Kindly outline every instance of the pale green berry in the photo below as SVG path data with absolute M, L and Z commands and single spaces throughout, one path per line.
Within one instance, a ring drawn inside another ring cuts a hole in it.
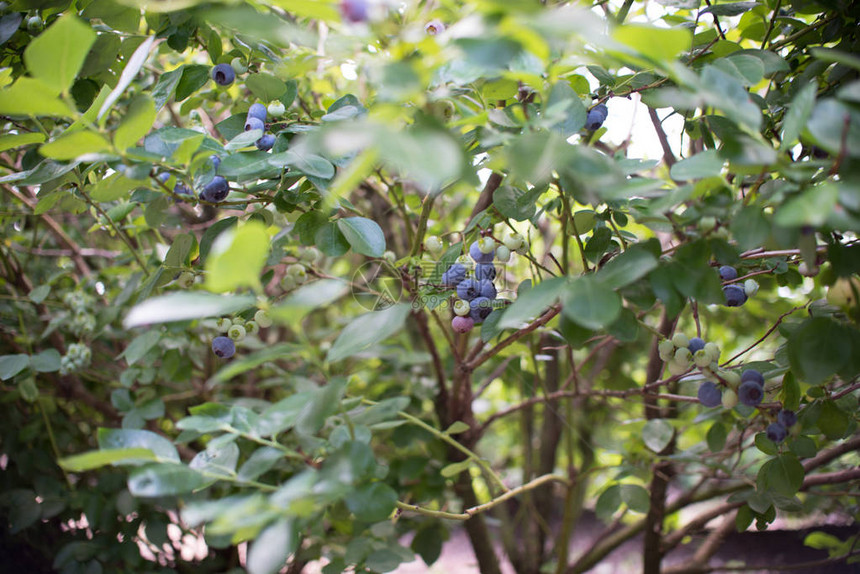
M 496 250 L 496 257 L 499 261 L 504 262 L 509 262 L 511 255 L 511 250 L 505 245 L 499 245 Z
M 181 287 L 186 289 L 191 287 L 194 283 L 194 274 L 186 271 L 185 271 L 180 274 L 177 280 L 177 285 Z
M 286 291 L 290 291 L 296 288 L 298 284 L 294 276 L 287 274 L 281 278 L 280 283 L 281 288 Z
M 300 264 L 292 264 L 287 267 L 287 275 L 291 276 L 295 280 L 298 285 L 304 283 L 307 278 L 307 271 L 304 265 Z
M 37 16 L 31 16 L 27 21 L 27 29 L 31 32 L 35 32 L 40 31 L 44 27 L 44 23 L 41 17 Z
M 299 256 L 300 260 L 309 264 L 315 264 L 321 259 L 322 255 L 320 251 L 314 246 L 310 246 L 303 250 Z
M 674 356 L 675 348 L 674 344 L 670 339 L 665 339 L 659 343 L 658 348 L 659 353 L 660 357 L 663 361 L 667 361 L 671 360 Z
M 262 328 L 267 328 L 272 326 L 273 322 L 268 312 L 261 309 L 256 312 L 254 316 L 254 321 Z
M 246 334 L 246 330 L 244 326 L 239 324 L 233 324 L 228 331 L 227 334 L 229 338 L 235 341 L 240 341 L 245 338 Z
M 688 363 L 680 363 L 674 360 L 673 360 L 668 363 L 668 370 L 671 375 L 676 376 L 682 375 L 688 371 L 689 367 Z
M 702 368 L 706 368 L 711 365 L 712 361 L 710 356 L 705 349 L 700 349 L 693 355 L 693 359 L 697 367 Z
M 515 232 L 508 235 L 504 238 L 503 242 L 506 247 L 512 251 L 516 251 L 523 246 L 525 241 L 522 235 Z
M 711 231 L 715 228 L 717 223 L 714 217 L 707 216 L 700 219 L 698 223 L 698 227 L 701 232 L 706 233 Z
M 247 66 L 241 58 L 237 57 L 232 59 L 230 64 L 236 74 L 239 75 L 246 73 L 248 69 Z
M 481 253 L 488 254 L 493 252 L 495 248 L 495 240 L 491 237 L 483 237 L 478 240 L 478 247 Z
M 730 388 L 735 390 L 739 387 L 741 380 L 741 375 L 736 371 L 722 371 L 720 374 Z
M 723 393 L 721 399 L 722 405 L 726 408 L 734 408 L 738 403 L 738 396 L 736 392 L 731 389 L 726 389 Z
M 689 366 L 690 362 L 692 358 L 692 355 L 688 348 L 678 348 L 675 353 L 673 360 L 678 363 Z
M 673 336 L 672 341 L 675 347 L 680 348 L 687 348 L 689 345 L 689 338 L 685 334 L 681 333 L 677 333 Z
M 231 319 L 227 318 L 221 318 L 217 321 L 216 325 L 219 332 L 225 333 L 229 331 L 233 323 L 232 323 Z
M 462 300 L 457 300 L 454 304 L 454 312 L 459 316 L 465 316 L 470 313 L 471 309 L 469 302 Z
M 273 117 L 280 117 L 284 115 L 285 111 L 285 107 L 283 103 L 278 100 L 274 100 L 268 104 L 267 109 L 268 114 Z
M 258 333 L 260 329 L 258 323 L 252 320 L 245 323 L 244 327 L 248 335 L 254 335 Z
M 752 297 L 759 291 L 759 286 L 758 282 L 753 279 L 746 279 L 743 285 L 744 291 L 748 298 Z
M 425 247 L 430 254 L 437 255 L 444 249 L 444 245 L 441 239 L 437 236 L 433 235 L 426 238 L 425 241 Z
M 707 353 L 710 358 L 712 362 L 718 361 L 721 353 L 719 346 L 712 342 L 708 342 L 705 346 L 703 350 Z

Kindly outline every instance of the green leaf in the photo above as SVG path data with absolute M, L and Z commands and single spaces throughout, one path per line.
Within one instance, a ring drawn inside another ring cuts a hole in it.
M 643 247 L 636 245 L 626 251 L 611 259 L 596 275 L 598 281 L 608 289 L 618 289 L 631 284 L 643 277 L 658 266 L 657 258 Z
M 65 14 L 58 19 L 44 32 L 30 42 L 24 53 L 24 60 L 28 70 L 32 76 L 49 86 L 53 93 L 67 92 L 74 81 L 96 37 L 96 33 L 73 14 Z
M 756 435 L 754 441 L 757 448 L 763 453 L 769 455 L 778 455 L 779 450 L 775 443 L 768 438 L 767 439 L 766 433 L 761 432 Z
M 257 449 L 253 453 L 242 465 L 239 470 L 237 476 L 240 480 L 249 481 L 254 480 L 275 466 L 284 457 L 284 453 L 279 449 L 272 447 L 265 446 Z
M 173 444 L 167 439 L 151 431 L 131 429 L 116 429 L 98 428 L 98 443 L 101 450 L 137 448 L 149 449 L 159 460 L 179 462 L 179 455 Z
M 189 493 L 205 485 L 208 481 L 204 475 L 179 463 L 165 463 L 146 466 L 131 473 L 128 480 L 128 488 L 132 495 L 139 497 L 155 497 L 172 496 Z
M 459 434 L 465 432 L 471 428 L 468 424 L 461 421 L 455 421 L 445 430 L 445 434 L 452 435 Z
M 799 195 L 790 199 L 779 208 L 773 221 L 777 224 L 786 227 L 798 227 L 806 225 L 817 227 L 825 223 L 838 202 L 839 190 L 838 185 L 832 182 L 825 182 L 824 184 L 810 187 Z
M 340 21 L 340 15 L 332 2 L 323 1 L 309 2 L 306 0 L 275 0 L 274 4 L 279 6 L 288 12 L 296 16 L 305 18 L 322 20 L 330 22 L 335 21 Z
M 674 180 L 685 181 L 720 176 L 724 162 L 717 150 L 706 150 L 682 160 L 674 164 L 670 170 L 670 175 Z
M 282 518 L 267 526 L 250 546 L 248 550 L 246 568 L 249 574 L 276 574 L 286 562 L 287 558 L 296 550 L 299 538 L 295 525 L 292 520 Z
M 17 354 L 15 355 L 8 355 L 0 356 L 0 380 L 8 380 L 25 369 L 30 366 L 30 357 L 26 354 Z
M 843 133 L 845 142 L 845 153 L 850 157 L 860 157 L 860 113 L 851 108 L 848 104 L 832 99 L 818 101 L 806 125 L 806 133 L 812 136 L 817 144 L 834 156 L 838 156 L 842 151 Z
M 119 449 L 108 449 L 93 451 L 60 459 L 58 463 L 61 467 L 71 472 L 83 472 L 109 465 L 136 464 L 156 460 L 155 454 L 147 448 L 121 448 Z
M 851 350 L 850 331 L 840 324 L 828 317 L 817 317 L 807 320 L 788 337 L 788 357 L 792 370 L 800 380 L 813 384 L 822 383 L 838 371 L 847 361 Z
M 587 111 L 576 93 L 567 82 L 561 81 L 552 86 L 544 108 L 544 116 L 553 121 L 560 116 L 561 120 L 553 124 L 552 129 L 559 132 L 563 137 L 567 138 L 576 133 L 584 127 L 587 115 Z
M 680 28 L 663 28 L 634 24 L 629 24 L 617 28 L 612 35 L 614 39 L 630 47 L 659 65 L 663 65 L 673 60 L 682 52 L 689 51 L 692 41 L 692 34 L 687 30 Z
M 269 236 L 264 225 L 254 221 L 249 221 L 240 227 L 227 230 L 216 239 L 205 265 L 206 273 L 205 287 L 212 292 L 226 292 L 245 286 L 261 290 L 260 275 L 269 253 Z
M 832 399 L 822 400 L 820 413 L 816 422 L 819 429 L 829 440 L 837 440 L 843 437 L 851 424 L 851 416 L 840 408 Z
M 272 75 L 264 73 L 258 73 L 254 74 L 248 74 L 245 79 L 245 85 L 252 93 L 266 103 L 277 100 L 285 93 L 287 88 L 285 82 Z
M 543 281 L 519 296 L 515 302 L 502 312 L 498 325 L 499 329 L 512 328 L 519 329 L 525 323 L 540 315 L 549 307 L 554 304 L 563 293 L 568 283 L 566 279 L 560 277 Z
M 26 77 L 21 77 L 12 86 L 0 90 L 0 114 L 15 116 L 53 116 L 70 118 L 75 116 L 71 108 L 56 96 L 52 88 L 40 81 Z
M 123 322 L 125 328 L 129 328 L 146 325 L 228 315 L 248 308 L 254 305 L 256 299 L 251 295 L 218 295 L 201 292 L 178 292 L 146 300 L 138 304 L 130 310 Z
M 20 147 L 34 143 L 42 143 L 46 139 L 44 134 L 36 132 L 31 133 L 17 134 L 0 136 L 0 152 Z
M 403 326 L 412 309 L 409 304 L 397 304 L 383 310 L 370 312 L 356 318 L 346 326 L 328 351 L 327 360 L 333 362 L 352 356 L 371 347 L 399 331 Z
M 161 339 L 161 333 L 158 329 L 153 329 L 134 338 L 120 355 L 118 358 L 124 358 L 130 367 L 142 358 L 154 347 L 158 344 Z
M 645 444 L 649 449 L 656 453 L 662 452 L 670 443 L 674 434 L 674 429 L 670 423 L 664 419 L 650 419 L 644 426 L 642 432 L 642 437 Z
M 348 509 L 355 515 L 357 519 L 366 522 L 378 522 L 387 519 L 394 509 L 398 494 L 389 486 L 381 482 L 376 482 L 367 485 L 363 485 L 349 494 L 345 500 Z
M 218 444 L 213 441 L 207 445 L 206 450 L 199 452 L 192 460 L 189 464 L 189 468 L 210 474 L 225 476 L 233 476 L 238 462 L 239 454 L 239 449 L 235 442 L 228 442 L 225 444 Z
M 117 172 L 97 182 L 90 190 L 90 196 L 94 201 L 101 202 L 106 202 L 113 201 L 128 196 L 131 191 L 140 186 L 140 182 L 135 181 L 127 178 L 122 174 Z
M 648 512 L 650 505 L 650 497 L 648 491 L 640 485 L 624 484 L 620 486 L 620 493 L 621 499 L 628 507 L 631 511 L 644 514 Z
M 145 94 L 139 94 L 130 104 L 114 135 L 114 145 L 120 152 L 136 144 L 153 126 L 156 116 L 155 104 L 152 98 Z
M 571 320 L 588 329 L 600 329 L 612 323 L 617 317 L 621 310 L 621 299 L 615 291 L 608 289 L 598 280 L 592 276 L 583 276 L 569 283 L 562 299 L 562 313 Z
M 598 517 L 605 522 L 608 522 L 619 508 L 622 502 L 620 485 L 614 484 L 607 488 L 601 493 L 596 502 L 595 511 Z
M 162 73 L 150 94 L 155 104 L 156 110 L 160 110 L 174 94 L 184 71 L 181 67 L 174 70 Z
M 336 412 L 346 387 L 346 379 L 332 379 L 327 384 L 312 391 L 310 400 L 305 403 L 300 414 L 295 427 L 298 432 L 307 435 L 315 434 L 325 423 L 327 418 Z
M 182 69 L 182 75 L 175 89 L 175 98 L 177 102 L 182 101 L 199 91 L 209 80 L 211 70 L 209 66 L 201 65 L 185 65 Z
M 270 155 L 268 159 L 269 164 L 279 168 L 288 167 L 305 175 L 314 176 L 324 179 L 329 179 L 333 177 L 335 173 L 335 169 L 331 162 L 325 158 L 310 152 L 300 147 L 296 147 L 284 152 Z
M 39 150 L 42 155 L 46 157 L 61 161 L 70 160 L 89 154 L 102 152 L 111 149 L 110 143 L 100 134 L 90 131 L 81 130 L 70 133 L 66 132 L 53 141 L 42 145 Z
M 803 483 L 805 471 L 795 455 L 790 453 L 785 453 L 770 460 L 761 467 L 757 476 L 757 493 L 771 493 L 792 498 L 799 490 Z
M 36 303 L 42 303 L 47 297 L 51 291 L 51 285 L 47 284 L 46 284 L 33 288 L 28 295 L 28 298 L 32 301 Z
M 31 357 L 30 362 L 31 367 L 37 372 L 56 372 L 60 370 L 61 362 L 61 354 L 55 349 L 47 349 Z
M 783 150 L 791 148 L 797 142 L 800 135 L 804 129 L 815 105 L 817 90 L 817 85 L 814 83 L 809 83 L 800 89 L 795 95 L 784 117 L 781 144 L 780 146 Z
M 336 279 L 325 279 L 303 285 L 288 296 L 280 303 L 273 308 L 270 313 L 274 321 L 281 323 L 289 323 L 302 317 L 305 312 L 330 305 L 345 295 L 349 290 L 349 283 Z
M 705 90 L 704 94 L 707 102 L 723 111 L 727 117 L 739 125 L 754 131 L 759 131 L 762 121 L 762 112 L 758 105 L 752 101 L 749 93 L 738 79 L 711 65 L 706 65 L 701 76 L 701 89 Z
M 538 199 L 546 189 L 546 186 L 532 188 L 528 192 L 512 186 L 502 186 L 493 193 L 493 204 L 503 216 L 519 221 L 524 221 L 533 217 L 536 210 L 536 203 Z
M 441 554 L 443 543 L 448 537 L 445 527 L 440 522 L 442 521 L 437 521 L 424 526 L 418 530 L 410 545 L 411 549 L 420 556 L 426 565 L 429 566 L 436 562 Z
M 143 66 L 155 41 L 156 37 L 154 35 L 149 37 L 139 45 L 132 55 L 128 60 L 119 80 L 116 85 L 104 101 L 100 108 L 97 116 L 99 120 L 102 120 L 113 105 L 135 78 L 137 74 Z
M 714 453 L 721 451 L 724 447 L 727 439 L 727 431 L 725 426 L 719 421 L 717 421 L 712 424 L 707 433 L 706 438 L 709 450 Z
M 451 463 L 442 468 L 440 472 L 441 476 L 446 478 L 450 478 L 456 476 L 470 467 L 471 463 L 471 458 L 460 462 Z
M 362 217 L 350 217 L 336 220 L 338 227 L 355 252 L 371 257 L 381 257 L 385 251 L 386 245 L 385 237 L 381 228 L 375 221 Z

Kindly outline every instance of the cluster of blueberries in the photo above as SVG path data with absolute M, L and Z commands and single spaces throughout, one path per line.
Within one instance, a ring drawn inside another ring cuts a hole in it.
M 265 132 L 265 122 L 267 118 L 267 107 L 259 103 L 253 103 L 250 107 L 247 113 L 244 128 L 246 132 L 251 130 L 258 129 Z M 275 136 L 272 134 L 263 134 L 255 143 L 256 147 L 262 151 L 267 151 L 271 149 L 275 142 Z
M 733 307 L 741 306 L 746 302 L 748 298 L 753 296 L 758 292 L 759 286 L 755 280 L 751 279 L 747 279 L 742 285 L 733 283 L 722 286 L 726 302 L 726 306 Z M 724 265 L 719 268 L 719 274 L 722 281 L 726 282 L 738 279 L 738 271 L 733 267 L 728 265 Z
M 227 181 L 223 176 L 215 175 L 203 188 L 200 193 L 200 199 L 214 203 L 218 203 L 226 199 L 229 194 L 229 185 Z M 177 181 L 173 188 L 173 192 L 177 195 L 192 195 L 192 191 L 182 181 Z M 217 173 L 221 160 L 219 156 L 214 154 L 209 157 L 209 162 L 213 170 Z M 163 184 L 167 184 L 171 176 L 169 172 L 161 172 L 156 175 L 157 180 Z
M 220 358 L 226 359 L 232 357 L 236 350 L 235 343 L 242 340 L 249 334 L 253 335 L 259 332 L 260 328 L 267 328 L 271 326 L 273 322 L 267 311 L 260 309 L 255 314 L 253 320 L 246 321 L 238 317 L 232 319 L 228 318 L 222 318 L 218 320 L 217 327 L 219 331 L 226 334 L 217 336 L 213 340 L 211 346 L 214 354 Z

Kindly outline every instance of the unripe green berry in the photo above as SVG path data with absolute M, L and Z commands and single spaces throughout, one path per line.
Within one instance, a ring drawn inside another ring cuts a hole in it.
M 273 117 L 280 117 L 284 115 L 285 111 L 285 107 L 283 103 L 278 100 L 274 100 L 268 104 L 267 109 L 268 114 Z
M 291 275 L 287 274 L 282 277 L 280 281 L 280 287 L 286 291 L 290 291 L 296 288 L 298 284 L 295 278 Z
M 307 276 L 307 271 L 304 265 L 300 264 L 292 264 L 287 267 L 286 273 L 295 279 L 297 284 L 300 284 L 304 282 Z
M 682 375 L 689 370 L 689 363 L 680 363 L 674 360 L 673 360 L 668 363 L 668 369 L 669 373 L 673 376 L 677 376 Z
M 219 318 L 216 325 L 219 332 L 223 333 L 227 333 L 233 324 L 230 318 Z
M 441 239 L 437 236 L 433 235 L 426 238 L 424 244 L 427 251 L 434 255 L 438 255 L 444 249 L 444 245 Z
M 688 348 L 684 347 L 677 349 L 674 355 L 674 361 L 680 364 L 683 364 L 688 366 L 692 358 L 692 355 Z
M 670 339 L 665 339 L 658 344 L 658 350 L 660 357 L 663 361 L 669 361 L 674 357 L 675 347 L 674 343 Z
M 478 240 L 478 247 L 481 253 L 488 254 L 493 252 L 495 248 L 495 240 L 490 237 L 483 237 Z
M 240 341 L 245 338 L 246 334 L 246 330 L 244 326 L 237 324 L 233 324 L 228 331 L 227 334 L 229 338 L 235 341 Z
M 731 389 L 737 390 L 741 382 L 741 375 L 736 371 L 722 371 L 720 374 L 725 381 Z
M 722 404 L 725 408 L 734 408 L 738 403 L 738 395 L 733 389 L 727 389 L 723 392 L 721 400 Z
M 698 223 L 698 227 L 701 232 L 706 233 L 711 231 L 715 228 L 717 223 L 714 217 L 707 216 L 700 219 Z
M 508 235 L 504 238 L 503 242 L 506 247 L 512 251 L 516 251 L 523 246 L 525 241 L 522 235 L 515 232 Z
M 177 280 L 177 285 L 185 289 L 190 288 L 194 283 L 194 274 L 185 271 L 180 274 Z
M 511 250 L 505 245 L 499 245 L 496 250 L 496 255 L 495 253 L 497 259 L 502 262 L 506 262 L 510 260 L 511 254 Z
M 314 246 L 310 246 L 303 250 L 300 254 L 299 259 L 304 262 L 312 265 L 318 262 L 322 256 L 321 252 Z
M 680 348 L 687 348 L 689 345 L 689 338 L 685 334 L 681 333 L 677 333 L 673 336 L 672 341 L 675 347 Z
M 454 313 L 460 316 L 465 316 L 470 314 L 471 308 L 469 302 L 462 300 L 458 299 L 454 304 Z
M 752 297 L 759 291 L 759 286 L 758 282 L 753 279 L 746 279 L 743 285 L 744 291 L 748 298 Z
M 705 349 L 700 349 L 693 355 L 693 359 L 697 367 L 702 368 L 707 368 L 712 362 L 711 358 Z
M 248 68 L 242 59 L 238 57 L 236 57 L 231 60 L 230 64 L 236 74 L 239 75 L 243 74 L 247 72 Z
M 273 322 L 268 312 L 261 309 L 256 312 L 254 316 L 254 320 L 260 328 L 267 328 L 272 326 Z
M 254 335 L 258 333 L 260 329 L 259 325 L 253 320 L 245 323 L 244 327 L 248 335 Z
M 712 342 L 710 342 L 705 344 L 704 351 L 709 355 L 711 362 L 718 361 L 721 353 L 719 346 Z
M 396 260 L 396 256 L 393 251 L 388 250 L 383 253 L 383 259 L 390 263 L 390 264 L 394 264 Z
M 37 16 L 32 16 L 27 19 L 27 27 L 28 31 L 33 32 L 37 32 L 43 29 L 44 23 L 41 17 Z

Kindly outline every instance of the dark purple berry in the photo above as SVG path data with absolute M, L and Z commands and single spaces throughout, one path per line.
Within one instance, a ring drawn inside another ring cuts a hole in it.
M 235 72 L 229 63 L 223 63 L 217 65 L 212 68 L 211 75 L 216 84 L 223 86 L 229 86 L 235 81 Z
M 723 287 L 727 307 L 737 307 L 742 305 L 747 301 L 747 296 L 743 288 L 733 284 Z
M 211 347 L 214 353 L 220 358 L 226 359 L 232 357 L 235 352 L 235 344 L 233 340 L 225 336 L 218 336 L 213 339 Z
M 267 107 L 260 103 L 255 103 L 250 106 L 245 118 L 254 118 L 258 119 L 264 123 L 267 118 Z
M 479 282 L 473 279 L 465 279 L 458 284 L 456 290 L 459 298 L 470 302 L 481 295 L 481 286 Z
M 466 268 L 462 264 L 456 263 L 447 268 L 449 269 L 442 274 L 442 284 L 446 287 L 451 288 L 455 288 L 465 279 L 466 273 Z
M 721 392 L 719 388 L 716 384 L 710 381 L 705 381 L 699 387 L 697 395 L 699 400 L 703 406 L 710 407 L 718 407 L 721 403 Z
M 478 263 L 475 267 L 474 275 L 476 279 L 480 281 L 485 280 L 493 281 L 496 276 L 496 268 L 491 264 Z
M 258 149 L 262 151 L 266 151 L 270 150 L 273 146 L 275 142 L 275 136 L 271 134 L 267 134 L 256 140 L 255 144 Z
M 791 410 L 783 409 L 778 412 L 777 421 L 785 427 L 789 428 L 797 423 L 797 416 L 795 412 Z
M 705 345 L 705 341 L 698 337 L 694 337 L 689 340 L 688 348 L 691 354 L 695 354 L 699 350 L 704 349 Z
M 185 184 L 181 182 L 177 182 L 174 188 L 174 193 L 178 195 L 191 195 L 191 191 Z
M 762 374 L 757 370 L 753 369 L 747 369 L 742 372 L 741 377 L 741 382 L 753 381 L 763 386 L 764 384 L 764 378 Z
M 216 203 L 223 201 L 229 195 L 229 186 L 225 178 L 221 176 L 215 176 L 204 188 L 200 195 L 201 199 L 211 202 Z
M 766 434 L 767 438 L 777 444 L 783 442 L 787 436 L 787 430 L 785 426 L 779 422 L 775 422 L 768 425 L 766 429 Z
M 479 282 L 480 296 L 491 300 L 495 299 L 497 292 L 495 287 L 492 281 L 484 279 Z
M 720 276 L 723 281 L 730 281 L 738 278 L 738 274 L 737 270 L 733 267 L 728 265 L 724 265 L 719 268 L 719 272 Z
M 212 169 L 216 171 L 216 173 L 219 168 L 221 163 L 221 157 L 215 154 L 213 154 L 209 157 L 209 161 L 212 166 Z
M 608 116 L 608 107 L 604 104 L 599 104 L 587 112 L 586 121 L 586 128 L 591 131 L 594 131 L 600 128 Z
M 340 10 L 343 17 L 346 20 L 353 23 L 365 21 L 369 18 L 369 9 L 368 0 L 341 0 L 340 5 Z
M 473 319 L 475 323 L 482 323 L 492 311 L 492 301 L 485 297 L 478 297 L 470 301 L 470 306 L 471 310 L 469 316 Z
M 763 386 L 757 382 L 752 380 L 747 380 L 741 384 L 738 390 L 738 398 L 741 403 L 748 406 L 756 406 L 761 403 L 764 395 Z

